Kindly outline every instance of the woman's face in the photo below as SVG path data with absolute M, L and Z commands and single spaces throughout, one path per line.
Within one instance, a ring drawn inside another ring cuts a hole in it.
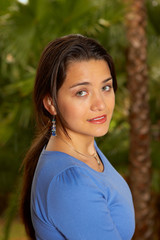
M 76 135 L 96 137 L 102 136 L 107 133 L 114 108 L 115 102 L 115 96 L 113 88 L 113 84 L 111 75 L 110 70 L 107 64 L 104 60 L 88 60 L 90 61 L 85 61 L 70 63 L 67 70 L 66 78 L 62 86 L 58 92 L 57 101 L 59 109 L 66 123 L 65 127 L 70 136 Z

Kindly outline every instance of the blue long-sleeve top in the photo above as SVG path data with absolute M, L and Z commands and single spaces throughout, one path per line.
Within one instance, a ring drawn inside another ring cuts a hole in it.
M 43 150 L 39 159 L 33 180 L 31 194 L 31 212 L 32 222 L 34 227 L 37 240 L 114 240 L 131 240 L 133 235 L 135 226 L 134 211 L 131 193 L 127 184 L 121 176 L 113 167 L 95 144 L 96 150 L 102 160 L 104 167 L 104 171 L 100 172 L 96 171 L 83 162 L 65 153 L 56 151 L 49 151 Z

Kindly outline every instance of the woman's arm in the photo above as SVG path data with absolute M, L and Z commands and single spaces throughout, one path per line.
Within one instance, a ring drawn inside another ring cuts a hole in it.
M 47 202 L 47 215 L 49 216 L 49 220 L 57 229 L 60 232 L 69 240 L 122 240 L 122 239 L 116 227 L 110 214 L 110 209 L 108 209 L 107 202 L 101 190 L 97 186 L 93 180 L 88 176 L 87 171 L 83 168 L 77 167 L 73 167 L 66 170 L 53 179 L 51 183 L 48 191 Z

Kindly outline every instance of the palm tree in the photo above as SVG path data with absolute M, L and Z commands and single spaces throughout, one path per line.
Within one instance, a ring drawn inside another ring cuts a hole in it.
M 127 65 L 128 83 L 128 87 L 130 95 L 130 112 L 129 116 L 130 128 L 130 148 L 129 152 L 130 168 L 130 185 L 133 196 L 134 204 L 135 208 L 136 228 L 134 239 L 137 240 L 153 240 L 153 221 L 151 205 L 151 170 L 150 147 L 150 122 L 148 98 L 148 80 L 147 57 L 146 21 L 146 17 L 145 0 L 136 0 L 132 1 L 126 1 L 129 2 L 128 8 L 128 12 L 126 18 L 127 39 L 129 44 L 127 54 Z

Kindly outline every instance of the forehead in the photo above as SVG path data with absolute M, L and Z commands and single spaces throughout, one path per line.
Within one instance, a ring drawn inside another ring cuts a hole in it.
M 85 80 L 94 80 L 96 77 L 97 81 L 98 79 L 103 80 L 102 78 L 110 77 L 111 75 L 110 70 L 106 61 L 104 60 L 98 60 L 90 59 L 92 60 L 85 61 L 81 61 L 73 62 L 69 63 L 68 67 L 67 68 L 65 82 Z

